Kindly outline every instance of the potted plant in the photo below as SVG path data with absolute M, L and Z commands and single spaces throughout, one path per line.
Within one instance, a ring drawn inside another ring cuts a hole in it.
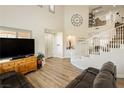
M 37 68 L 40 69 L 44 64 L 44 56 L 45 58 L 44 54 L 40 53 L 39 53 L 37 57 Z

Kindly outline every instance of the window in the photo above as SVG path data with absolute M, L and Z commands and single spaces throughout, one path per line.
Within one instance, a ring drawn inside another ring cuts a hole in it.
M 0 37 L 7 38 L 16 38 L 16 32 L 14 31 L 8 31 L 0 30 Z
M 31 38 L 32 32 L 30 30 L 26 30 L 14 28 L 8 27 L 1 27 L 0 25 L 0 38 Z
M 26 32 L 21 31 L 23 32 L 18 32 L 18 38 L 31 38 L 31 33 L 29 32 L 24 31 Z

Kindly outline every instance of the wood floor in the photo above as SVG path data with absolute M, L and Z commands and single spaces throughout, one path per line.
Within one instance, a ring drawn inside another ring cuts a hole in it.
M 63 88 L 76 77 L 81 73 L 81 70 L 77 68 L 70 63 L 69 59 L 52 58 L 51 58 L 49 59 L 47 59 L 46 62 L 45 66 L 41 69 L 37 71 L 30 73 L 26 75 L 27 79 L 30 81 L 33 86 L 39 88 L 39 87 L 44 88 Z
M 39 88 L 63 88 L 76 77 L 81 73 L 81 70 L 77 68 L 70 63 L 69 59 L 52 58 L 51 58 L 49 59 L 47 59 L 46 62 L 45 66 L 41 69 L 34 72 L 32 72 L 26 75 L 27 78 L 31 83 L 34 87 Z M 117 79 L 117 87 L 122 88 L 124 88 L 124 79 Z
M 117 79 L 117 87 L 120 88 L 124 88 L 124 78 L 121 78 Z

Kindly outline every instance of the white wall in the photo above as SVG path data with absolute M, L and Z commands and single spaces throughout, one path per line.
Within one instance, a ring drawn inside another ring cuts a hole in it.
M 68 52 L 70 51 L 66 50 L 66 46 L 67 42 L 66 43 L 67 36 L 71 35 L 74 36 L 75 36 L 76 40 L 81 37 L 85 37 L 83 38 L 87 37 L 88 28 L 88 24 L 89 12 L 88 6 L 65 6 L 64 21 L 64 55 L 65 57 L 69 57 L 69 53 Z M 73 14 L 77 14 L 76 13 L 80 14 L 83 18 L 83 24 L 81 26 L 77 27 L 73 26 L 71 22 L 71 16 L 72 18 Z
M 49 13 L 49 9 L 48 6 L 43 6 L 42 8 L 38 6 L 33 6 L 27 5 L 29 6 L 20 5 L 22 6 L 0 6 L 0 26 L 5 26 L 10 27 L 23 29 L 32 30 L 32 34 L 34 39 L 35 39 L 36 45 L 35 44 L 36 50 L 36 52 L 43 51 L 41 52 L 45 53 L 45 44 L 44 29 L 52 29 L 56 31 L 60 31 L 60 32 L 64 31 L 64 10 L 63 6 L 56 6 L 55 9 L 55 14 L 54 14 L 50 12 Z

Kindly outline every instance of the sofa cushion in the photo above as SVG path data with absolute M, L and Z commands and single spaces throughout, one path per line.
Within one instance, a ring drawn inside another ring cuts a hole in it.
M 115 87 L 115 80 L 112 74 L 108 71 L 103 71 L 99 72 L 99 73 L 96 77 L 94 81 L 93 86 L 95 88 L 111 88 Z
M 106 62 L 108 63 L 104 63 L 102 66 L 100 71 L 108 71 L 113 74 L 114 74 L 114 71 L 115 67 L 113 63 L 111 62 Z

